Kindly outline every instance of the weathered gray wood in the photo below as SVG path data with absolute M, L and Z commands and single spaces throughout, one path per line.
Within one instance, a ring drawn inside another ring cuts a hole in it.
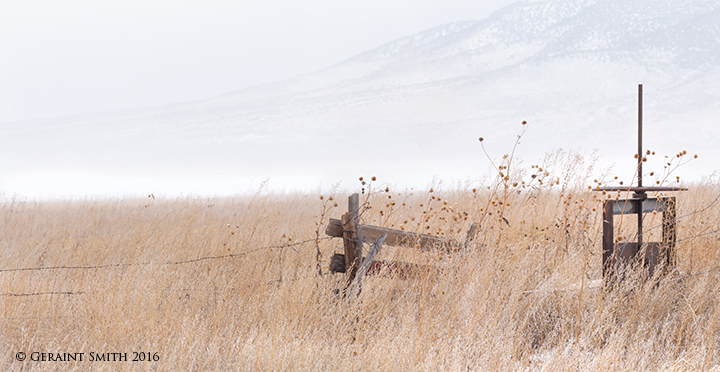
M 404 280 L 428 273 L 433 274 L 441 273 L 441 268 L 431 265 L 420 265 L 412 263 L 392 261 L 388 262 L 380 260 L 373 260 L 369 265 L 369 267 L 365 275 L 382 275 L 387 278 L 396 278 Z M 345 262 L 345 258 L 343 254 L 334 254 L 331 260 L 330 270 L 333 274 L 337 272 L 346 273 Z
M 632 198 L 631 199 L 611 200 L 613 207 L 613 214 L 617 215 L 624 214 L 636 214 L 638 209 L 637 205 L 640 200 Z M 650 213 L 654 211 L 660 212 L 664 212 L 666 208 L 666 202 L 667 198 L 660 200 L 657 198 L 647 198 L 642 201 L 642 213 Z
M 476 233 L 479 226 L 479 224 L 477 223 L 473 223 L 470 228 L 467 234 L 465 242 L 463 247 L 466 249 L 474 238 Z
M 342 221 L 338 219 L 330 218 L 328 225 L 326 227 L 326 232 L 325 230 L 326 235 L 330 236 L 331 237 L 341 237 L 343 236 L 343 232 Z
M 614 205 L 613 201 L 608 200 L 604 202 L 603 211 L 603 238 L 602 242 L 603 248 L 602 260 L 603 276 L 607 276 L 614 270 L 613 253 L 615 249 L 614 232 L 614 224 L 613 207 Z
M 384 244 L 392 246 L 408 246 L 413 247 L 419 244 L 421 249 L 427 250 L 434 247 L 445 246 L 458 243 L 453 240 L 432 235 L 410 232 L 389 228 L 370 225 L 360 225 L 364 240 L 373 240 L 383 234 L 388 234 Z M 342 221 L 331 218 L 326 230 L 327 235 L 333 237 L 342 237 Z
M 346 272 L 346 268 L 345 255 L 343 254 L 334 254 L 331 258 L 330 265 L 329 269 L 332 274 L 339 273 L 344 273 Z
M 677 236 L 676 213 L 676 201 L 675 197 L 668 197 L 664 199 L 666 207 L 663 216 L 662 239 L 666 255 L 667 262 L 667 267 L 674 266 L 676 263 L 676 253 L 675 248 Z
M 357 292 L 359 294 L 361 287 L 362 280 L 367 272 L 369 268 L 372 264 L 375 257 L 379 251 L 387 235 L 388 234 L 383 234 L 375 240 L 370 249 L 367 256 L 363 261 L 362 265 L 358 271 L 354 281 L 350 289 L 350 293 L 353 294 Z
M 355 257 L 355 267 L 359 268 L 362 262 L 362 254 L 363 256 L 362 248 L 363 246 L 362 242 L 363 234 L 362 236 L 361 226 L 359 222 L 360 208 L 360 201 L 358 193 L 355 193 L 348 197 L 348 212 L 351 214 L 352 218 L 355 236 L 355 250 L 356 248 Z
M 342 233 L 345 257 L 345 265 L 348 276 L 346 282 L 346 288 L 352 283 L 359 267 L 356 257 L 356 244 L 357 240 L 353 218 L 351 213 L 345 213 L 342 217 L 341 225 L 343 229 L 343 233 Z

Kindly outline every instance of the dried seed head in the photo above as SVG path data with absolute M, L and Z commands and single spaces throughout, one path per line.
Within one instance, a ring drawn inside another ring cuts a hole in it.
M 484 140 L 484 138 L 483 137 L 479 137 L 479 142 L 483 142 Z
M 523 121 L 522 124 L 525 125 L 527 124 L 527 121 Z
M 376 177 L 374 175 L 371 179 L 372 181 L 376 181 Z

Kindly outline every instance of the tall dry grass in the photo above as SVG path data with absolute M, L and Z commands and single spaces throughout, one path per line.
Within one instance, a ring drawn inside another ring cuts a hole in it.
M 524 168 L 501 162 L 497 179 L 453 185 L 433 184 L 424 192 L 403 192 L 369 180 L 363 185 L 364 223 L 448 236 L 463 241 L 471 222 L 482 222 L 482 228 L 468 249 L 450 253 L 384 246 L 378 258 L 436 266 L 442 271 L 405 280 L 366 276 L 360 297 L 341 298 L 332 291 L 343 286 L 343 276 L 328 274 L 329 256 L 342 250 L 342 241 L 324 239 L 324 223 L 346 211 L 347 190 L 322 195 L 284 195 L 259 193 L 253 197 L 162 200 L 142 199 L 30 203 L 6 201 L 0 209 L 0 342 L 3 352 L 0 370 L 429 370 L 544 370 L 548 371 L 683 370 L 717 370 L 720 363 L 720 259 L 717 248 L 720 205 L 712 203 L 720 193 L 720 181 L 711 178 L 679 194 L 679 223 L 678 264 L 666 276 L 646 279 L 642 269 L 628 270 L 625 281 L 615 286 L 591 286 L 590 282 L 601 277 L 601 202 L 611 196 L 588 190 L 591 163 L 576 154 L 555 153 L 541 165 Z M 88 362 L 89 352 L 156 352 L 161 360 L 154 362 Z M 83 362 L 18 362 L 14 356 L 16 352 L 86 353 Z M 632 216 L 619 228 L 616 234 L 631 237 Z M 647 215 L 647 230 L 660 223 L 660 217 Z M 316 251 L 320 249 L 322 276 L 317 274 Z

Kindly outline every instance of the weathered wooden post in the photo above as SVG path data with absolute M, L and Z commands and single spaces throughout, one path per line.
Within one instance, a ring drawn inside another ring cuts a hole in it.
M 342 219 L 342 230 L 345 259 L 345 266 L 348 270 L 348 274 L 346 284 L 346 288 L 352 283 L 362 262 L 362 245 L 360 232 L 359 215 L 360 207 L 359 198 L 359 194 L 355 193 L 348 198 L 348 213 L 343 214 Z

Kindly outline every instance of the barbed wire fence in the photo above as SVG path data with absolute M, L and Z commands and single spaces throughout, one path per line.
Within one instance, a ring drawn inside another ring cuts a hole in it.
M 271 245 L 257 248 L 242 252 L 211 256 L 207 256 L 191 259 L 177 261 L 163 262 L 117 263 L 113 264 L 78 266 L 58 266 L 38 267 L 12 268 L 0 269 L 0 274 L 13 272 L 36 271 L 77 270 L 110 269 L 137 266 L 158 266 L 181 265 L 213 260 L 219 260 L 243 257 L 254 253 L 276 249 L 280 249 L 291 248 L 314 242 L 317 247 L 320 241 L 325 241 L 333 239 L 333 237 L 319 237 L 318 229 L 315 237 L 292 243 L 287 243 L 279 245 Z M 49 291 L 47 292 L 17 293 L 0 293 L 0 297 L 24 297 L 48 295 L 77 295 L 95 293 L 84 291 Z M 677 217 L 673 220 L 676 222 L 681 219 L 689 217 L 707 211 L 720 200 L 720 193 L 714 200 L 703 208 Z M 707 231 L 678 240 L 677 243 L 720 233 L 720 227 L 709 231 Z M 679 278 L 681 280 L 710 273 L 716 271 L 720 270 L 720 264 L 710 269 L 697 273 L 691 273 L 683 275 Z M 291 279 L 279 279 L 268 281 L 269 284 L 276 283 L 296 281 L 310 278 L 319 275 L 315 274 Z M 648 231 L 661 227 L 661 225 L 651 227 Z M 365 201 L 362 206 L 364 207 L 368 201 Z M 320 275 L 322 275 L 322 271 L 319 271 Z M 361 214 L 365 212 L 364 208 Z
M 310 243 L 316 243 L 333 239 L 332 237 L 316 238 L 318 237 L 290 243 L 286 243 L 281 245 L 271 245 L 253 249 L 243 252 L 212 256 L 206 256 L 193 259 L 164 262 L 117 263 L 113 264 L 78 266 L 59 266 L 37 267 L 18 268 L 0 269 L 0 274 L 14 272 L 37 271 L 78 270 L 115 269 L 136 266 L 164 266 L 189 264 L 212 260 L 219 260 L 243 257 L 254 253 L 276 249 L 292 248 L 298 246 Z M 47 295 L 74 295 L 94 293 L 85 291 L 50 291 L 48 292 L 18 293 L 0 293 L 0 297 L 23 297 Z M 295 281 L 312 277 L 316 275 L 307 275 L 309 276 L 291 279 L 282 279 L 269 281 L 269 283 L 275 283 Z

